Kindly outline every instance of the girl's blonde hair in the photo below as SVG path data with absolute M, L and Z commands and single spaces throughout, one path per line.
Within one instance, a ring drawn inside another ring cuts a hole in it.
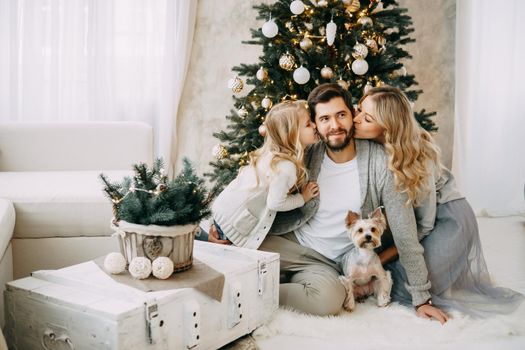
M 418 124 L 414 117 L 410 103 L 407 97 L 400 89 L 389 86 L 383 86 L 369 89 L 360 100 L 359 105 L 367 97 L 371 98 L 375 106 L 374 117 L 376 122 L 384 129 L 384 147 L 388 155 L 388 166 L 394 175 L 396 190 L 402 193 L 408 193 L 408 203 L 418 207 L 421 200 L 429 193 L 430 187 L 429 180 L 434 166 L 441 172 L 442 166 L 440 159 L 440 149 L 435 143 L 431 135 Z
M 304 99 L 295 101 L 285 101 L 276 105 L 270 110 L 266 116 L 264 124 L 266 128 L 266 133 L 263 146 L 250 154 L 250 164 L 255 167 L 262 155 L 269 153 L 273 155 L 270 165 L 270 167 L 274 172 L 276 169 L 276 164 L 281 160 L 287 160 L 292 162 L 296 168 L 296 174 L 297 180 L 295 186 L 297 190 L 307 183 L 308 179 L 307 172 L 303 162 L 304 150 L 299 138 L 300 132 L 301 112 L 305 113 L 308 117 L 307 103 Z

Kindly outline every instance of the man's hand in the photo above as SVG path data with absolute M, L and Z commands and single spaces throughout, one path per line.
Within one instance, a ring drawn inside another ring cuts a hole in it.
M 232 241 L 219 239 L 219 234 L 215 226 L 215 225 L 212 224 L 209 231 L 208 237 L 208 241 L 214 243 L 221 244 L 230 245 L 233 243 L 231 242 Z
M 449 320 L 449 316 L 440 309 L 436 307 L 429 304 L 425 304 L 420 306 L 419 306 L 416 311 L 417 315 L 424 318 L 431 319 L 433 318 L 437 320 L 442 324 L 443 324 Z
M 319 195 L 319 188 L 317 183 L 315 182 L 309 182 L 301 189 L 301 194 L 303 198 L 305 203 L 312 199 L 313 198 Z

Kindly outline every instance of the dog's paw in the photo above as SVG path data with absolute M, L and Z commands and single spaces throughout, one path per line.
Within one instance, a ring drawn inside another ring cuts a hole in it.
M 345 300 L 345 302 L 343 306 L 346 311 L 351 312 L 355 309 L 355 300 L 352 298 L 348 298 L 350 299 Z
M 385 293 L 380 293 L 377 299 L 377 304 L 379 307 L 383 307 L 388 305 L 389 304 L 391 299 L 389 294 Z

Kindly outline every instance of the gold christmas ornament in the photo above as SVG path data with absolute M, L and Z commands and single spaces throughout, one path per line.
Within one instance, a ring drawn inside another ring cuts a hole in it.
M 321 69 L 321 76 L 326 79 L 331 79 L 333 76 L 333 70 L 329 67 L 326 66 Z
M 272 100 L 267 96 L 261 101 L 261 106 L 267 110 L 271 108 L 273 104 Z
M 356 59 L 364 59 L 368 54 L 368 49 L 366 45 L 359 43 L 358 42 L 355 46 L 354 44 L 352 56 Z
M 347 82 L 344 80 L 341 79 L 337 81 L 337 84 L 342 88 L 345 90 L 348 90 L 349 86 L 348 82 Z
M 312 47 L 313 45 L 311 39 L 306 36 L 300 41 L 300 46 L 302 50 L 306 51 Z
M 357 21 L 357 23 L 363 26 L 371 26 L 373 23 L 372 19 L 370 17 L 366 16 L 361 16 Z
M 377 42 L 373 39 L 366 39 L 366 45 L 374 55 L 376 53 L 378 52 L 378 46 Z
M 295 60 L 294 56 L 293 56 L 287 52 L 281 56 L 279 60 L 279 66 L 283 69 L 287 70 L 288 71 L 292 71 L 294 68 L 295 64 Z
M 386 44 L 386 38 L 382 36 L 378 36 L 377 39 L 376 37 L 378 45 L 382 46 Z
M 343 0 L 343 2 L 346 6 L 347 4 L 346 10 L 347 12 L 352 13 L 357 12 L 360 8 L 360 1 L 358 0 Z
M 263 81 L 267 80 L 268 76 L 268 72 L 265 68 L 261 67 L 260 67 L 256 73 L 256 78 L 261 81 Z
M 244 82 L 238 77 L 237 77 L 230 79 L 228 82 L 228 88 L 232 90 L 235 93 L 237 93 L 241 92 L 244 86 Z
M 212 150 L 212 155 L 218 159 L 220 159 L 219 160 L 224 158 L 227 157 L 228 153 L 227 149 L 222 145 L 220 144 L 215 145 Z

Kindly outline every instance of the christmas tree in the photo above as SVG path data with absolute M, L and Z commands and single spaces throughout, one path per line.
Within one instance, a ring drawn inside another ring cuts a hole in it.
M 417 84 L 414 75 L 408 74 L 402 62 L 412 57 L 402 46 L 414 41 L 409 35 L 413 32 L 412 21 L 405 8 L 401 8 L 395 0 L 317 0 L 303 1 L 280 0 L 270 5 L 264 4 L 253 6 L 258 12 L 257 19 L 265 21 L 261 28 L 251 30 L 252 39 L 242 43 L 262 46 L 263 53 L 258 64 L 242 64 L 232 69 L 238 74 L 227 83 L 236 95 L 250 84 L 250 91 L 242 97 L 234 95 L 234 108 L 227 118 L 230 122 L 226 129 L 213 135 L 222 142 L 213 149 L 216 160 L 211 162 L 213 173 L 206 174 L 216 183 L 213 192 L 217 193 L 236 176 L 239 168 L 248 163 L 248 154 L 262 145 L 263 141 L 260 128 L 267 112 L 272 105 L 287 99 L 307 99 L 308 95 L 317 85 L 328 82 L 335 82 L 351 92 L 355 104 L 367 89 L 385 84 L 400 87 L 414 103 L 423 90 L 412 89 Z M 431 118 L 435 113 L 428 113 L 423 110 L 413 115 L 422 127 L 430 131 L 437 130 Z
M 152 168 L 148 169 L 147 165 L 143 163 L 133 165 L 134 176 L 125 178 L 120 182 L 111 182 L 104 174 L 100 174 L 106 196 L 113 202 L 114 221 L 124 220 L 130 223 L 145 225 L 156 225 L 167 226 L 193 224 L 210 214 L 209 207 L 210 197 L 204 185 L 204 180 L 197 176 L 189 160 L 185 158 L 183 170 L 175 179 L 170 181 L 164 171 L 162 159 L 156 159 Z

